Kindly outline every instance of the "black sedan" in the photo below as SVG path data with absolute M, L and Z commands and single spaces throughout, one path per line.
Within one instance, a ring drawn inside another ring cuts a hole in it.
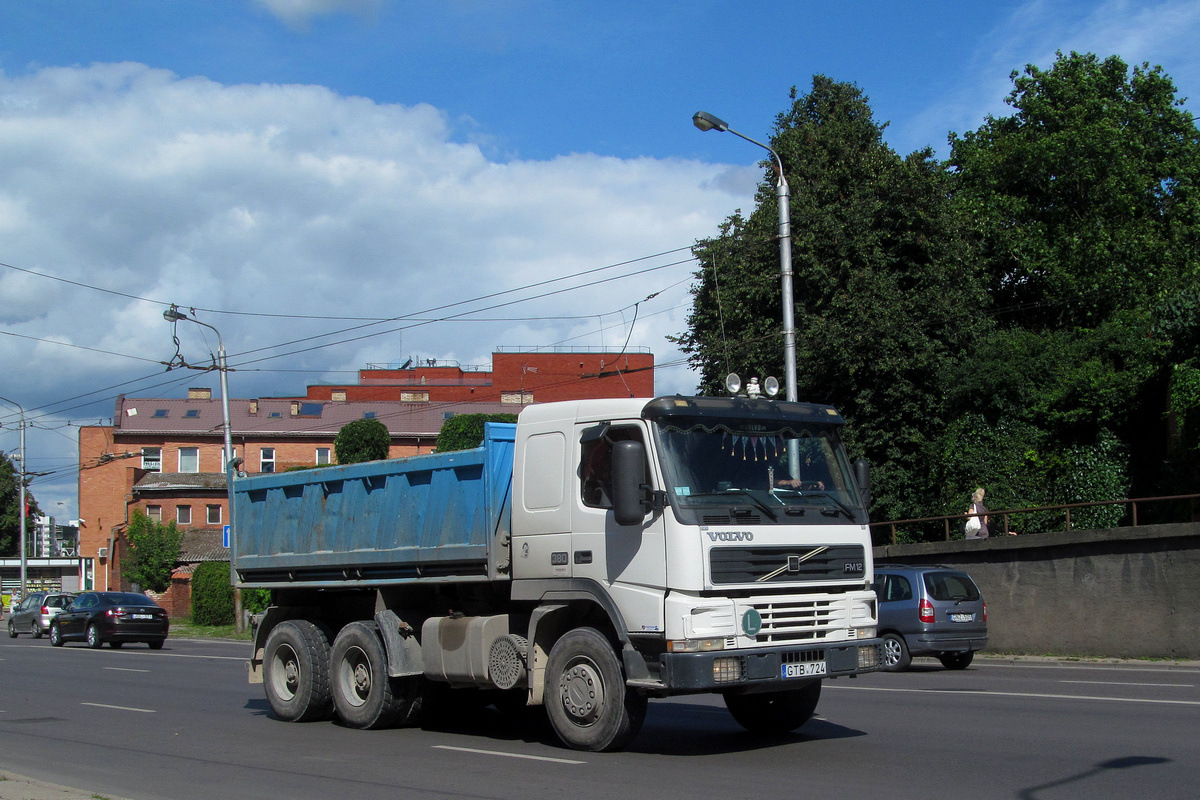
M 169 623 L 167 612 L 148 596 L 136 593 L 110 592 L 84 592 L 54 618 L 49 631 L 50 641 L 53 646 L 61 646 L 65 641 L 83 640 L 92 648 L 99 648 L 106 642 L 117 649 L 127 642 L 146 642 L 151 649 L 161 649 L 168 635 Z

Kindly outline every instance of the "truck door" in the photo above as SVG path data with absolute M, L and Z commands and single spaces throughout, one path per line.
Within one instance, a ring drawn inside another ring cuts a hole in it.
M 621 609 L 630 630 L 636 632 L 662 631 L 663 595 L 666 584 L 664 521 L 660 513 L 651 514 L 639 525 L 617 525 L 612 508 L 611 458 L 613 442 L 634 440 L 647 444 L 644 428 L 637 422 L 576 425 L 575 445 L 578 482 L 573 507 L 573 576 L 593 579 L 608 587 Z M 646 482 L 657 489 L 661 485 L 647 447 Z

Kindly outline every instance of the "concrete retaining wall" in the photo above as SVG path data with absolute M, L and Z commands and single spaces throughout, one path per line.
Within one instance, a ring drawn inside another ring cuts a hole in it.
M 874 547 L 875 560 L 915 564 L 942 564 L 966 570 L 978 583 L 988 607 L 989 651 L 1080 656 L 1187 659 L 1200 659 L 1200 522 L 1107 530 L 997 537 L 975 540 Z

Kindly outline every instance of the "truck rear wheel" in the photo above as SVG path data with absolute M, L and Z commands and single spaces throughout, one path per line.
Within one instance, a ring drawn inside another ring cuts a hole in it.
M 342 629 L 335 640 L 331 654 L 332 688 L 334 705 L 340 719 L 348 726 L 361 729 L 375 729 L 388 727 L 415 719 L 423 701 L 419 677 L 389 679 L 386 652 L 379 636 L 371 626 L 362 622 L 352 622 Z
M 811 718 L 819 701 L 821 692 L 821 681 L 817 680 L 800 689 L 758 694 L 727 694 L 724 699 L 728 709 L 736 721 L 750 732 L 765 734 L 781 734 L 790 732 L 801 726 Z
M 579 628 L 568 632 L 555 643 L 549 655 L 546 672 L 545 706 L 552 725 L 559 738 L 571 748 L 596 752 L 618 750 L 626 746 L 639 732 L 644 721 L 647 708 L 646 696 L 626 686 L 621 665 L 610 642 L 597 629 Z
M 327 718 L 331 707 L 330 676 L 330 646 L 327 633 L 309 620 L 287 620 L 278 624 L 268 636 L 263 661 L 265 694 L 273 711 L 282 721 L 303 722 Z

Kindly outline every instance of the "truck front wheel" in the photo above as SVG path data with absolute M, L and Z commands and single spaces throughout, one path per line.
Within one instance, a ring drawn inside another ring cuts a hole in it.
M 782 734 L 795 730 L 810 719 L 819 701 L 821 692 L 821 681 L 817 680 L 799 689 L 759 694 L 726 694 L 724 699 L 728 710 L 738 723 L 752 733 L 769 734 Z
M 626 746 L 637 735 L 644 721 L 647 708 L 646 696 L 626 686 L 621 665 L 611 644 L 599 631 L 591 628 L 580 628 L 568 632 L 553 645 L 547 662 L 545 700 L 547 714 L 558 737 L 571 748 L 596 752 L 618 750 Z
M 265 648 L 263 664 L 265 693 L 273 711 L 282 721 L 303 722 L 327 718 L 331 707 L 330 676 L 330 646 L 327 633 L 311 621 L 304 620 L 288 620 L 278 624 L 269 634 Z

